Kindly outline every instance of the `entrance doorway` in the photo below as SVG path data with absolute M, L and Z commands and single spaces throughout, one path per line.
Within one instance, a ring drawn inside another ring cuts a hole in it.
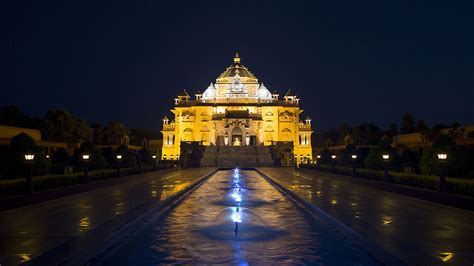
M 231 133 L 231 140 L 232 146 L 242 146 L 243 144 L 243 133 L 241 128 L 239 127 L 234 127 Z

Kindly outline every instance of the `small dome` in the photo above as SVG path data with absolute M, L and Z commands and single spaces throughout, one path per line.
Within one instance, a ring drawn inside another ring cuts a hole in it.
M 259 88 L 257 94 L 260 99 L 270 99 L 272 98 L 272 94 L 270 92 L 263 83 L 259 86 Z
M 215 97 L 216 95 L 216 89 L 213 84 L 214 83 L 210 83 L 210 84 L 206 90 L 204 91 L 203 95 L 203 99 L 211 99 Z

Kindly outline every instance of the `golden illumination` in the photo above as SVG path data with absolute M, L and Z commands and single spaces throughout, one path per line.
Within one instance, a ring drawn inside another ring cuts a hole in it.
M 331 157 L 332 159 L 336 159 L 336 155 L 332 155 Z
M 338 203 L 336 199 L 332 199 L 334 200 L 331 200 L 331 204 L 334 205 Z
M 453 258 L 454 254 L 455 253 L 449 252 L 442 252 L 439 257 L 443 262 L 447 262 Z
M 270 146 L 280 143 L 293 145 L 293 152 L 296 164 L 312 161 L 312 149 L 311 136 L 313 132 L 311 118 L 301 119 L 302 110 L 299 104 L 299 98 L 289 90 L 281 100 L 278 93 L 273 93 L 251 73 L 249 69 L 241 64 L 241 59 L 237 52 L 232 64 L 212 83 L 203 92 L 195 93 L 196 97 L 192 99 L 187 91 L 180 92 L 174 100 L 174 107 L 170 110 L 174 115 L 173 119 L 166 117 L 162 119 L 162 125 L 163 143 L 161 156 L 163 160 L 174 158 L 178 160 L 181 150 L 181 142 L 198 142 L 204 146 Z
M 34 154 L 25 154 L 25 156 L 24 156 L 26 161 L 33 161 L 35 156 Z

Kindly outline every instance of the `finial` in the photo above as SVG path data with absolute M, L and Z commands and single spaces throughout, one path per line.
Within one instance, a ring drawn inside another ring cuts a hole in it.
M 240 58 L 238 52 L 236 52 L 234 59 L 234 63 L 240 63 Z

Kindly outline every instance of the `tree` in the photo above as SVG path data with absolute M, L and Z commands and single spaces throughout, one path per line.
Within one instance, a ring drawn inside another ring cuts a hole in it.
M 0 124 L 5 125 L 16 127 L 28 128 L 37 129 L 39 126 L 39 120 L 37 119 L 32 118 L 29 116 L 25 114 L 16 106 L 5 106 L 0 108 Z
M 75 150 L 72 157 L 71 158 L 72 164 L 76 167 L 82 168 L 84 166 L 84 162 L 82 156 L 84 154 L 88 154 L 90 155 L 89 164 L 89 169 L 92 170 L 97 170 L 104 169 L 106 165 L 106 161 L 100 149 L 96 148 L 90 141 L 86 141 L 81 144 L 80 148 Z
M 123 138 L 129 135 L 129 131 L 122 123 L 116 122 L 109 122 L 108 126 L 103 129 L 103 140 L 104 144 L 109 145 L 114 145 L 123 144 L 122 141 Z
M 414 132 L 426 132 L 430 130 L 428 126 L 427 125 L 424 120 L 417 120 L 414 130 Z
M 354 160 L 352 159 L 352 155 L 355 155 L 354 154 L 358 156 L 357 160 L 355 162 L 357 163 L 361 160 L 360 156 L 360 152 L 357 149 L 353 144 L 348 144 L 341 153 L 338 158 L 338 164 L 340 165 L 347 166 L 351 166 L 354 162 Z
M 115 152 L 117 154 L 121 154 L 122 156 L 121 166 L 124 167 L 135 167 L 137 162 L 136 161 L 136 154 L 132 151 L 131 151 L 124 145 L 120 145 Z
M 138 154 L 141 161 L 146 164 L 153 164 L 153 160 L 151 152 L 146 148 L 144 146 L 139 152 L 139 154 Z
M 379 146 L 371 149 L 365 160 L 365 166 L 370 169 L 375 169 L 379 170 L 384 168 L 384 164 L 382 156 L 384 154 L 389 154 L 390 158 L 388 164 L 389 169 L 394 170 L 398 170 L 401 165 L 401 161 L 400 157 L 396 151 L 392 148 L 388 142 L 381 142 Z
M 70 157 L 66 150 L 63 148 L 59 148 L 59 149 L 55 151 L 55 152 L 51 158 L 52 163 L 55 164 L 65 165 L 69 163 Z
M 402 127 L 401 125 L 400 132 L 401 134 L 405 134 L 412 133 L 414 130 L 414 125 L 415 121 L 413 115 L 410 113 L 406 112 L 403 116 L 402 123 Z
M 395 123 L 391 123 L 389 127 L 389 130 L 387 132 L 387 136 L 391 139 L 395 136 L 399 134 L 398 127 L 399 126 Z
M 438 175 L 438 162 L 437 153 L 448 153 L 447 163 L 446 161 L 448 173 L 449 174 L 455 165 L 455 154 L 457 150 L 457 146 L 453 139 L 449 136 L 444 134 L 438 134 L 434 140 L 431 147 L 426 150 L 423 154 L 421 158 L 420 167 L 422 173 L 429 175 Z
M 25 176 L 27 173 L 27 169 L 25 166 L 25 160 L 24 155 L 27 153 L 33 153 L 35 156 L 32 167 L 33 173 L 35 175 L 42 175 L 48 173 L 50 168 L 50 162 L 46 157 L 42 148 L 36 146 L 34 139 L 25 133 L 21 133 L 10 140 L 10 144 L 11 156 L 9 160 L 10 170 L 11 173 L 17 176 Z
M 93 123 L 92 125 L 91 123 L 92 135 L 92 142 L 96 145 L 102 145 L 104 144 L 104 140 L 103 131 L 104 129 L 101 124 Z
M 72 143 L 80 143 L 84 141 L 89 140 L 91 134 L 91 130 L 85 121 L 85 120 L 72 116 L 69 112 L 62 110 L 57 109 L 48 111 L 45 117 L 42 129 L 42 135 L 45 140 L 61 142 Z

